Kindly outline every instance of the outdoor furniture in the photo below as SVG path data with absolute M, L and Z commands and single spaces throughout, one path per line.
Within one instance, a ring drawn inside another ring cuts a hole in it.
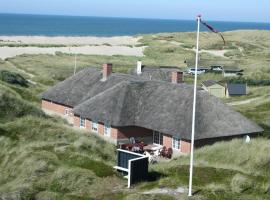
M 161 151 L 160 154 L 160 156 L 165 157 L 167 156 L 167 148 L 164 146 Z
M 168 148 L 167 157 L 167 158 L 171 159 L 172 157 L 173 152 L 172 148 Z
M 158 159 L 158 157 L 154 155 L 152 155 L 147 151 L 145 151 L 144 154 L 147 158 L 148 156 L 148 162 L 151 164 L 157 163 Z
M 162 148 L 162 146 L 160 145 L 151 144 L 149 145 L 144 146 L 143 150 L 146 151 L 152 152 L 151 151 L 153 152 L 157 150 L 161 150 Z
M 132 138 L 129 138 L 129 140 L 131 144 L 135 144 L 136 142 L 134 137 L 130 137 Z
M 130 151 L 140 153 L 142 154 L 143 153 L 143 149 L 145 145 L 146 146 L 144 142 L 133 139 L 135 138 L 130 138 L 130 141 L 131 143 L 122 144 L 121 147 L 121 149 Z

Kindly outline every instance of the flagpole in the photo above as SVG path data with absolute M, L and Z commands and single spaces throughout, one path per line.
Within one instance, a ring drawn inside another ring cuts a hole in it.
M 197 73 L 198 67 L 199 49 L 199 43 L 200 25 L 201 15 L 198 15 L 197 18 L 197 40 L 196 57 L 195 69 L 194 86 L 193 104 L 192 119 L 192 127 L 191 144 L 190 161 L 190 168 L 189 185 L 189 189 L 188 196 L 192 196 L 192 186 L 193 168 L 193 164 L 194 144 L 195 126 L 196 105 L 197 87 Z

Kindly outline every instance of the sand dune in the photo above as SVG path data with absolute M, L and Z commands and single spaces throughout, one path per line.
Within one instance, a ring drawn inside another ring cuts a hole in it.
M 138 40 L 141 38 L 137 37 L 124 36 L 114 37 L 56 37 L 34 36 L 0 36 L 0 43 L 3 47 L 0 47 L 0 58 L 4 59 L 15 56 L 25 54 L 51 54 L 53 55 L 57 52 L 76 54 L 95 55 L 109 55 L 107 56 L 115 55 L 138 56 L 143 56 L 143 52 L 146 47 L 135 47 L 136 44 L 139 44 Z M 44 45 L 64 45 L 67 47 L 38 47 L 37 44 Z M 11 44 L 20 45 L 24 44 L 31 45 L 26 47 L 16 47 L 7 46 Z
M 107 56 L 116 55 L 137 56 L 143 56 L 143 53 L 144 47 L 138 47 L 116 46 L 80 46 L 78 47 L 51 47 L 47 48 L 31 47 L 0 47 L 0 57 L 1 59 L 5 59 L 11 57 L 24 54 L 50 54 L 55 55 L 56 52 L 68 53 L 73 54 L 96 55 L 109 55 Z
M 134 45 L 138 44 L 138 40 L 141 38 L 139 37 L 124 36 L 110 37 L 87 37 L 68 37 L 60 36 L 56 37 L 38 36 L 0 36 L 0 39 L 1 43 L 7 43 L 28 44 L 55 44 L 60 45 L 58 44 L 67 45 L 101 45 L 106 43 L 112 45 L 112 46 L 117 45 Z

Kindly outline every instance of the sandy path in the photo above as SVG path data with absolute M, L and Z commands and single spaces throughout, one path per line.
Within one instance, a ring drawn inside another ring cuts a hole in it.
M 241 101 L 237 101 L 229 103 L 227 103 L 228 105 L 233 106 L 247 104 L 251 103 L 258 100 L 262 98 L 263 97 L 257 97 L 255 98 L 249 99 Z
M 146 47 L 139 47 L 117 46 L 107 46 L 103 45 L 101 46 L 90 46 L 68 47 L 51 47 L 47 48 L 33 47 L 0 47 L 0 57 L 1 59 L 5 59 L 11 57 L 24 54 L 48 54 L 55 55 L 56 52 L 69 53 L 75 54 L 94 55 L 106 55 L 110 56 L 115 55 L 138 56 L 143 56 L 143 52 L 145 48 Z
M 210 54 L 214 56 L 225 57 L 224 54 L 228 52 L 229 51 L 231 50 L 206 50 L 202 49 L 201 48 L 200 53 L 206 53 Z M 191 49 L 195 52 L 196 52 L 196 49 L 195 48 Z M 187 48 L 186 50 L 188 50 Z

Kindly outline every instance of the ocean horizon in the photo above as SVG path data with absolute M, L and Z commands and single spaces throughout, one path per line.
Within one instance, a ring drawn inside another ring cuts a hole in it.
M 1 36 L 95 36 L 100 37 L 123 36 L 132 36 L 142 34 L 149 34 L 171 32 L 191 32 L 196 31 L 196 20 L 157 19 L 130 18 L 102 17 L 72 16 L 49 15 L 19 14 L 0 14 L 0 22 L 1 26 L 0 33 Z M 236 22 L 214 21 L 207 21 L 219 31 L 248 30 L 270 30 L 270 23 L 256 22 Z M 203 26 L 201 31 L 207 31 Z

